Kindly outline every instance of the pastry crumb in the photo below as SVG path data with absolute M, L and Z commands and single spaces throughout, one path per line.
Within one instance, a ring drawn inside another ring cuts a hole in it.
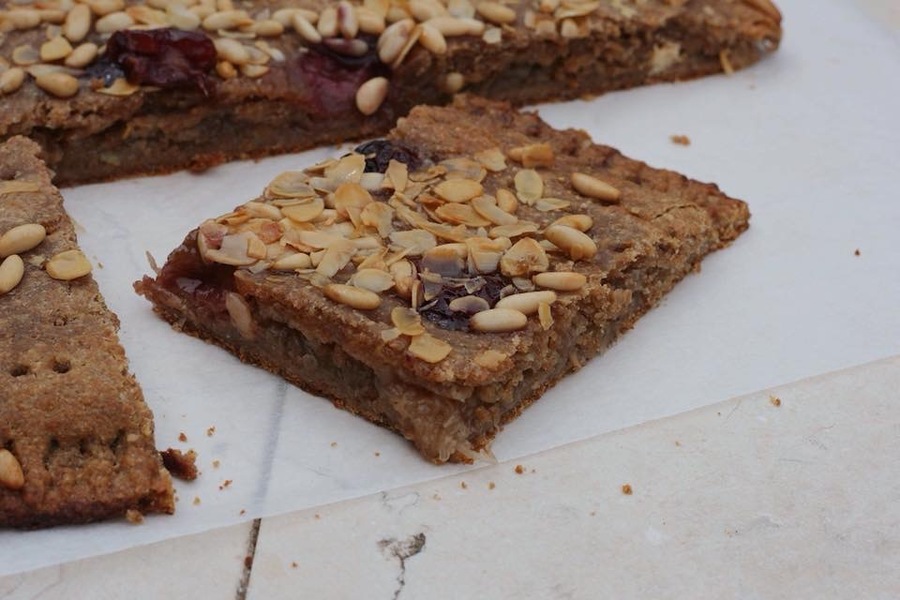
M 670 136 L 671 142 L 677 145 L 688 146 L 691 144 L 690 138 L 686 135 L 675 134 Z
M 132 524 L 141 524 L 144 520 L 144 516 L 140 511 L 133 509 L 128 509 L 125 516 L 127 521 Z
M 314 517 L 316 520 L 320 520 L 321 518 L 320 514 L 316 513 L 314 516 Z
M 229 479 L 225 479 L 222 484 L 219 485 L 219 490 L 223 490 L 229 488 L 234 480 Z
M 378 451 L 376 451 L 373 453 L 375 457 L 380 457 L 381 455 L 382 454 Z
M 195 496 L 193 500 L 192 504 L 196 506 L 201 504 L 201 500 L 199 496 Z
M 242 516 L 246 514 L 246 509 L 241 509 L 239 512 L 239 516 Z
M 173 448 L 168 449 L 160 452 L 164 466 L 174 477 L 186 481 L 193 481 L 198 477 L 199 473 L 196 464 L 197 453 L 192 449 L 186 452 Z
M 182 442 L 186 442 L 189 440 L 184 432 L 180 432 L 178 438 L 179 441 Z
M 858 248 L 854 250 L 854 256 L 861 256 L 861 252 L 859 248 Z
M 335 441 L 334 441 L 330 443 L 330 447 L 332 447 L 333 448 L 338 446 L 338 443 Z
M 778 397 L 773 395 L 769 395 L 769 400 L 772 405 L 776 407 L 780 407 L 782 403 L 781 399 Z
M 294 569 L 298 568 L 298 564 L 296 561 L 292 561 L 291 564 L 291 568 L 295 568 Z
M 465 481 L 461 481 L 460 484 L 461 489 L 468 489 L 468 486 L 466 482 Z
M 219 468 L 220 464 L 220 460 L 216 459 L 212 461 L 212 466 L 215 468 Z
M 633 490 L 631 485 L 627 483 L 622 485 L 621 489 L 623 494 L 627 495 L 631 495 L 633 494 Z
M 515 466 L 515 473 L 520 475 L 524 473 L 525 472 L 525 468 L 520 464 Z
M 211 437 L 215 434 L 216 428 L 215 426 L 211 426 L 207 429 L 206 433 L 207 437 Z
M 490 490 L 492 490 L 496 488 L 496 484 L 492 481 L 490 483 L 489 481 L 488 488 Z

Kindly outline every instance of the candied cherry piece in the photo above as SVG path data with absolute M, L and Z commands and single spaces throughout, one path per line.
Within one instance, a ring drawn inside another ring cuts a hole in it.
M 209 96 L 214 90 L 214 83 L 208 74 L 216 65 L 216 51 L 212 39 L 200 32 L 183 31 L 171 28 L 161 28 L 149 30 L 125 30 L 115 32 L 108 40 L 103 62 L 111 69 L 120 68 L 130 83 L 168 88 L 196 88 Z
M 410 170 L 414 170 L 420 167 L 422 161 L 417 151 L 409 146 L 400 142 L 391 141 L 383 139 L 378 139 L 359 145 L 354 151 L 365 156 L 365 172 L 373 172 L 384 173 L 392 159 L 407 164 Z

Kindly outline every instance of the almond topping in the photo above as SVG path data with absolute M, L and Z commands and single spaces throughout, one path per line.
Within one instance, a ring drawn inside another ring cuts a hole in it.
M 24 487 L 25 480 L 22 467 L 17 458 L 8 449 L 0 449 L 0 485 L 11 490 L 18 490 Z
M 46 262 L 45 269 L 48 275 L 53 278 L 58 280 L 69 281 L 88 275 L 92 269 L 91 265 L 80 249 L 73 249 L 58 253 Z
M 448 356 L 452 349 L 451 345 L 426 333 L 412 337 L 408 350 L 410 354 L 426 362 L 434 364 L 439 362 Z

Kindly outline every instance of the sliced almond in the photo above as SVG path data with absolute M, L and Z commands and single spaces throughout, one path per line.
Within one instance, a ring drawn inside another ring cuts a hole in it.
M 412 355 L 426 362 L 434 364 L 439 362 L 446 358 L 452 350 L 451 345 L 427 333 L 424 333 L 412 338 L 407 351 Z

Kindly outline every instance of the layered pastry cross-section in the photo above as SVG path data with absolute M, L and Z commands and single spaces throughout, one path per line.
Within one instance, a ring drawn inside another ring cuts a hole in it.
M 75 233 L 58 191 L 50 184 L 50 174 L 38 157 L 40 148 L 30 140 L 18 136 L 0 146 L 0 527 L 42 527 L 126 516 L 135 519 L 146 513 L 171 513 L 174 509 L 172 482 L 155 447 L 153 417 L 133 376 L 129 373 L 126 358 L 117 336 L 118 319 L 106 306 L 91 274 L 91 264 L 78 247 Z
M 416 104 L 447 104 L 454 93 L 466 92 L 518 104 L 577 98 L 655 82 L 682 80 L 745 67 L 777 49 L 781 38 L 781 14 L 769 0 L 256 0 L 242 2 L 203 0 L 18 0 L 0 7 L 0 140 L 23 134 L 41 143 L 59 186 L 181 169 L 203 169 L 222 161 L 295 151 L 329 143 L 381 135 Z
M 583 131 L 553 129 L 532 113 L 520 113 L 501 103 L 460 95 L 450 107 L 416 107 L 386 138 L 366 143 L 350 153 L 303 170 L 285 172 L 269 183 L 262 195 L 192 230 L 157 273 L 135 284 L 159 314 L 177 328 L 213 342 L 346 409 L 404 435 L 429 461 L 466 461 L 487 448 L 498 430 L 567 373 L 573 372 L 611 344 L 710 252 L 733 241 L 748 225 L 748 206 L 707 184 L 624 157 L 615 149 L 593 143 Z

